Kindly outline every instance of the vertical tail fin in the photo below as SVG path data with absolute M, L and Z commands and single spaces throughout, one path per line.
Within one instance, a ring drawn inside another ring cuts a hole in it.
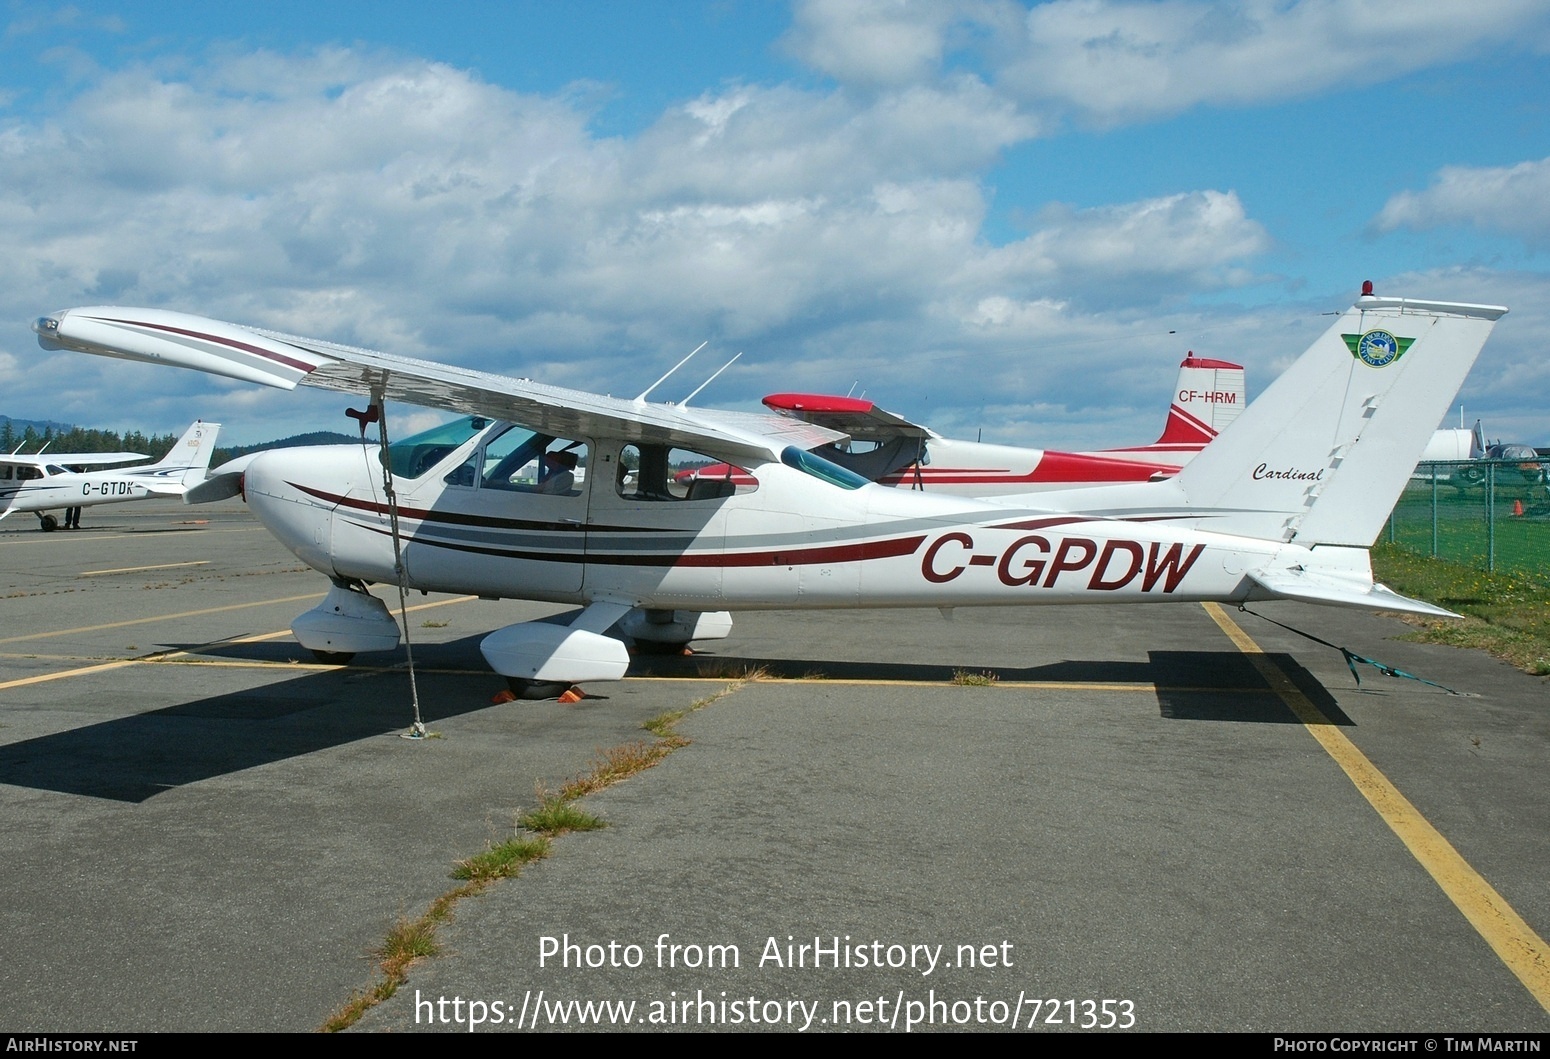
M 1164 429 L 1155 446 L 1204 446 L 1238 417 L 1246 403 L 1244 370 L 1242 366 L 1224 361 L 1197 357 L 1191 352 L 1180 365 L 1177 382 Z
M 170 482 L 174 480 L 185 489 L 204 481 L 214 450 L 221 424 L 195 421 L 162 460 L 150 466 L 157 472 L 157 477 Z
M 1172 479 L 1183 492 L 1190 508 L 1209 516 L 1201 527 L 1272 540 L 1369 547 L 1377 537 L 1416 462 L 1448 408 L 1504 307 L 1423 301 L 1371 296 L 1369 285 L 1362 297 L 1245 411 L 1229 429 Z

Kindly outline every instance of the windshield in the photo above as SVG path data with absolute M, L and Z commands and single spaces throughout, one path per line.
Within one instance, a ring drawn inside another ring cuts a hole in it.
M 870 483 L 867 479 L 847 469 L 814 454 L 794 446 L 789 446 L 780 454 L 783 463 L 821 480 L 848 490 L 854 490 Z
M 490 425 L 491 419 L 480 416 L 467 416 L 389 444 L 390 464 L 393 474 L 401 478 L 412 479 L 422 476 L 450 453 Z

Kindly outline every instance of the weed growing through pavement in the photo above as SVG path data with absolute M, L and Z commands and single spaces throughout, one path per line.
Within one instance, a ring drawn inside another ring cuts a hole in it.
M 451 874 L 453 878 L 486 885 L 499 879 L 517 877 L 524 865 L 549 856 L 550 841 L 545 835 L 531 836 L 518 835 L 492 846 L 483 852 L 458 863 Z
M 998 681 L 998 676 L 989 670 L 976 672 L 960 669 L 954 669 L 951 683 L 956 686 L 994 686 Z
M 568 833 L 597 830 L 606 826 L 605 822 L 596 816 L 576 806 L 559 795 L 550 794 L 540 786 L 538 792 L 540 807 L 519 817 L 518 824 L 529 831 L 552 838 Z

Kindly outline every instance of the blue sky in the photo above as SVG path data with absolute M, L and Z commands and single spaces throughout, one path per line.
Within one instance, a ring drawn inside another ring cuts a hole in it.
M 101 427 L 175 431 L 197 416 L 224 421 L 231 441 L 345 424 L 339 398 L 255 391 L 197 376 L 38 350 L 26 326 L 37 314 L 77 304 L 155 305 L 603 391 L 635 393 L 706 338 L 710 360 L 745 354 L 699 401 L 747 408 L 772 389 L 856 390 L 950 434 L 1032 445 L 1091 447 L 1149 440 L 1160 425 L 1174 366 L 1187 349 L 1244 363 L 1256 393 L 1372 278 L 1382 293 L 1510 305 L 1461 399 L 1492 435 L 1549 445 L 1550 8 L 1523 0 L 1429 3 L 1346 0 L 1247 3 L 964 0 L 960 2 L 612 3 L 367 4 L 8 3 L 0 17 L 0 413 Z

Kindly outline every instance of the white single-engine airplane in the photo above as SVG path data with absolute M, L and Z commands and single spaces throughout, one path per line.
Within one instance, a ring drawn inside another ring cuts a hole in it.
M 819 448 L 816 453 L 883 486 L 977 497 L 1005 496 L 1088 485 L 1148 481 L 1173 475 L 1240 414 L 1246 403 L 1243 367 L 1226 361 L 1195 357 L 1192 352 L 1181 364 L 1164 431 L 1153 444 L 1105 450 L 1068 452 L 949 439 L 860 398 L 797 393 L 771 394 L 762 400 L 772 411 L 844 433 L 850 440 Z
M 301 645 L 324 654 L 395 648 L 399 625 L 365 584 L 582 604 L 568 625 L 524 621 L 485 637 L 482 654 L 519 691 L 537 697 L 581 681 L 622 678 L 630 662 L 625 644 L 605 634 L 617 624 L 635 638 L 684 641 L 727 634 L 730 611 L 742 609 L 1294 600 L 1441 615 L 1449 613 L 1373 583 L 1368 553 L 1413 467 L 1504 308 L 1373 296 L 1369 283 L 1356 303 L 1207 448 L 1170 479 L 979 500 L 879 487 L 810 451 L 843 436 L 792 418 L 618 399 L 152 309 L 74 308 L 34 323 L 42 346 L 183 366 L 283 388 L 305 385 L 369 395 L 375 412 L 388 399 L 458 411 L 464 420 L 390 445 L 391 477 L 359 446 L 262 452 L 245 465 L 245 497 L 259 518 L 292 552 L 334 581 L 325 601 L 292 624 Z M 747 477 L 676 482 L 673 468 L 711 463 L 741 468 Z M 535 461 L 562 469 L 528 479 L 517 472 Z M 563 469 L 585 465 L 584 479 Z
M 143 466 L 117 470 L 75 471 L 66 468 L 122 463 L 146 457 L 135 453 L 0 455 L 0 520 L 17 511 L 35 512 L 45 533 L 57 529 L 58 521 L 49 510 L 142 500 L 154 497 L 181 497 L 192 486 L 205 480 L 220 425 L 195 421 L 162 460 Z

